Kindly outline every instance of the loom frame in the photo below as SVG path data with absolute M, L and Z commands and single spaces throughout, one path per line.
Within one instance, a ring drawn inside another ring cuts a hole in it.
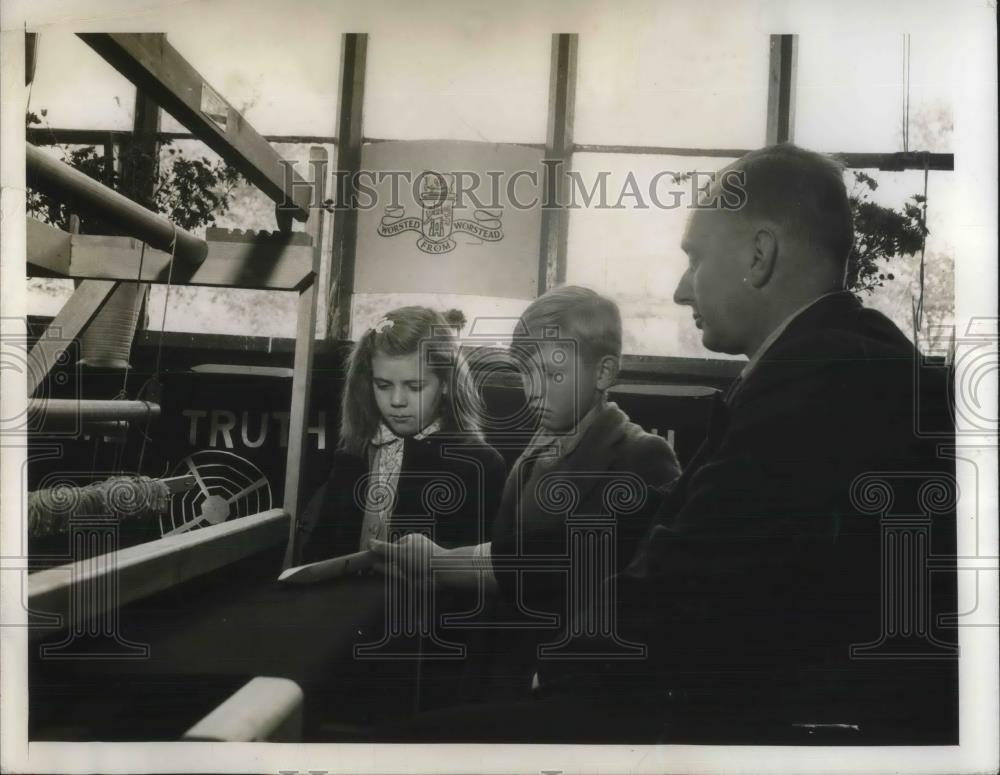
M 110 605 L 121 606 L 237 561 L 286 540 L 285 568 L 293 555 L 296 518 L 302 497 L 301 469 L 306 450 L 311 370 L 314 352 L 318 291 L 316 286 L 322 256 L 324 209 L 309 205 L 322 201 L 329 154 L 320 146 L 309 150 L 313 181 L 282 173 L 281 184 L 289 189 L 275 189 L 274 167 L 285 167 L 283 160 L 238 111 L 228 105 L 228 125 L 240 128 L 235 136 L 221 137 L 214 123 L 193 117 L 180 92 L 191 79 L 205 80 L 158 35 L 124 33 L 80 36 L 141 89 L 152 89 L 164 109 L 174 108 L 194 134 L 232 163 L 279 205 L 276 211 L 279 233 L 241 233 L 218 229 L 209 230 L 207 258 L 196 267 L 176 261 L 169 272 L 170 254 L 147 247 L 143 256 L 138 234 L 122 237 L 71 234 L 29 218 L 27 259 L 31 275 L 83 279 L 62 310 L 28 356 L 34 361 L 29 382 L 29 397 L 43 381 L 68 343 L 82 332 L 121 282 L 145 282 L 290 291 L 298 292 L 296 332 L 283 506 L 196 530 L 121 549 L 96 558 L 65 564 L 28 576 L 28 599 L 30 609 L 66 615 L 73 584 L 86 583 L 96 588 L 109 579 L 123 590 Z M 124 63 L 152 45 L 165 54 L 158 67 L 138 73 Z M 87 611 L 91 617 L 105 615 L 110 602 L 95 596 Z M 283 217 L 282 203 L 296 219 L 305 221 L 305 233 L 291 231 L 291 219 Z M 47 635 L 52 628 L 32 628 L 32 638 Z M 95 181 L 108 192 L 106 203 L 121 195 Z M 176 68 L 184 77 L 172 82 L 170 68 Z

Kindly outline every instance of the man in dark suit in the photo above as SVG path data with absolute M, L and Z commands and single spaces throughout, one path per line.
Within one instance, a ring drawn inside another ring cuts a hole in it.
M 916 348 L 886 316 L 862 306 L 843 286 L 854 231 L 841 168 L 826 157 L 786 144 L 753 151 L 723 171 L 691 218 L 681 246 L 691 261 L 676 290 L 675 302 L 690 307 L 706 348 L 749 357 L 740 377 L 717 402 L 705 443 L 671 489 L 629 567 L 615 579 L 618 636 L 646 646 L 645 659 L 540 660 L 535 703 L 469 715 L 449 739 L 554 742 L 823 742 L 827 734 L 844 743 L 957 741 L 957 650 L 933 627 L 938 615 L 954 611 L 954 574 L 929 574 L 927 555 L 954 556 L 953 466 L 917 428 L 948 429 L 951 419 L 942 370 L 922 369 Z M 425 719 L 418 731 L 433 738 L 441 721 Z

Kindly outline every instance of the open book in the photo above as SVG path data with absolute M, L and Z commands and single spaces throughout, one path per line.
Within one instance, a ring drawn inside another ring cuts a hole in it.
M 296 584 L 309 584 L 342 576 L 371 568 L 374 564 L 375 556 L 369 549 L 359 552 L 286 569 L 278 577 L 279 581 Z

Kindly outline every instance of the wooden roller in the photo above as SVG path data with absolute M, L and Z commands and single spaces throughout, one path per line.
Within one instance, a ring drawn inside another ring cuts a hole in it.
M 183 737 L 183 741 L 250 742 L 300 742 L 302 737 L 302 720 L 303 692 L 297 683 L 289 679 L 272 677 L 255 677 L 188 730 Z
M 204 261 L 208 251 L 207 243 L 189 232 L 176 226 L 162 215 L 157 214 L 30 144 L 26 144 L 26 175 L 28 185 L 33 189 L 47 193 L 70 205 L 77 213 L 99 217 L 129 235 L 144 241 L 153 248 L 173 253 L 181 261 L 197 267 Z
M 135 400 L 56 399 L 30 398 L 28 405 L 29 416 L 37 416 L 43 421 L 50 419 L 57 421 L 78 420 L 82 422 L 99 421 L 153 419 L 160 417 L 160 405 L 151 402 Z

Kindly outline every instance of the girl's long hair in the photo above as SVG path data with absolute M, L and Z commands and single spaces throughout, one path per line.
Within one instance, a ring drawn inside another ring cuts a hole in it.
M 374 397 L 372 359 L 376 352 L 394 356 L 422 353 L 424 367 L 432 370 L 448 388 L 441 397 L 438 414 L 442 432 L 464 435 L 482 442 L 482 406 L 480 398 L 474 387 L 469 369 L 461 353 L 456 329 L 465 321 L 461 311 L 453 310 L 444 315 L 430 308 L 419 306 L 409 306 L 393 310 L 358 339 L 349 356 L 341 406 L 339 450 L 356 455 L 364 454 L 382 419 Z

